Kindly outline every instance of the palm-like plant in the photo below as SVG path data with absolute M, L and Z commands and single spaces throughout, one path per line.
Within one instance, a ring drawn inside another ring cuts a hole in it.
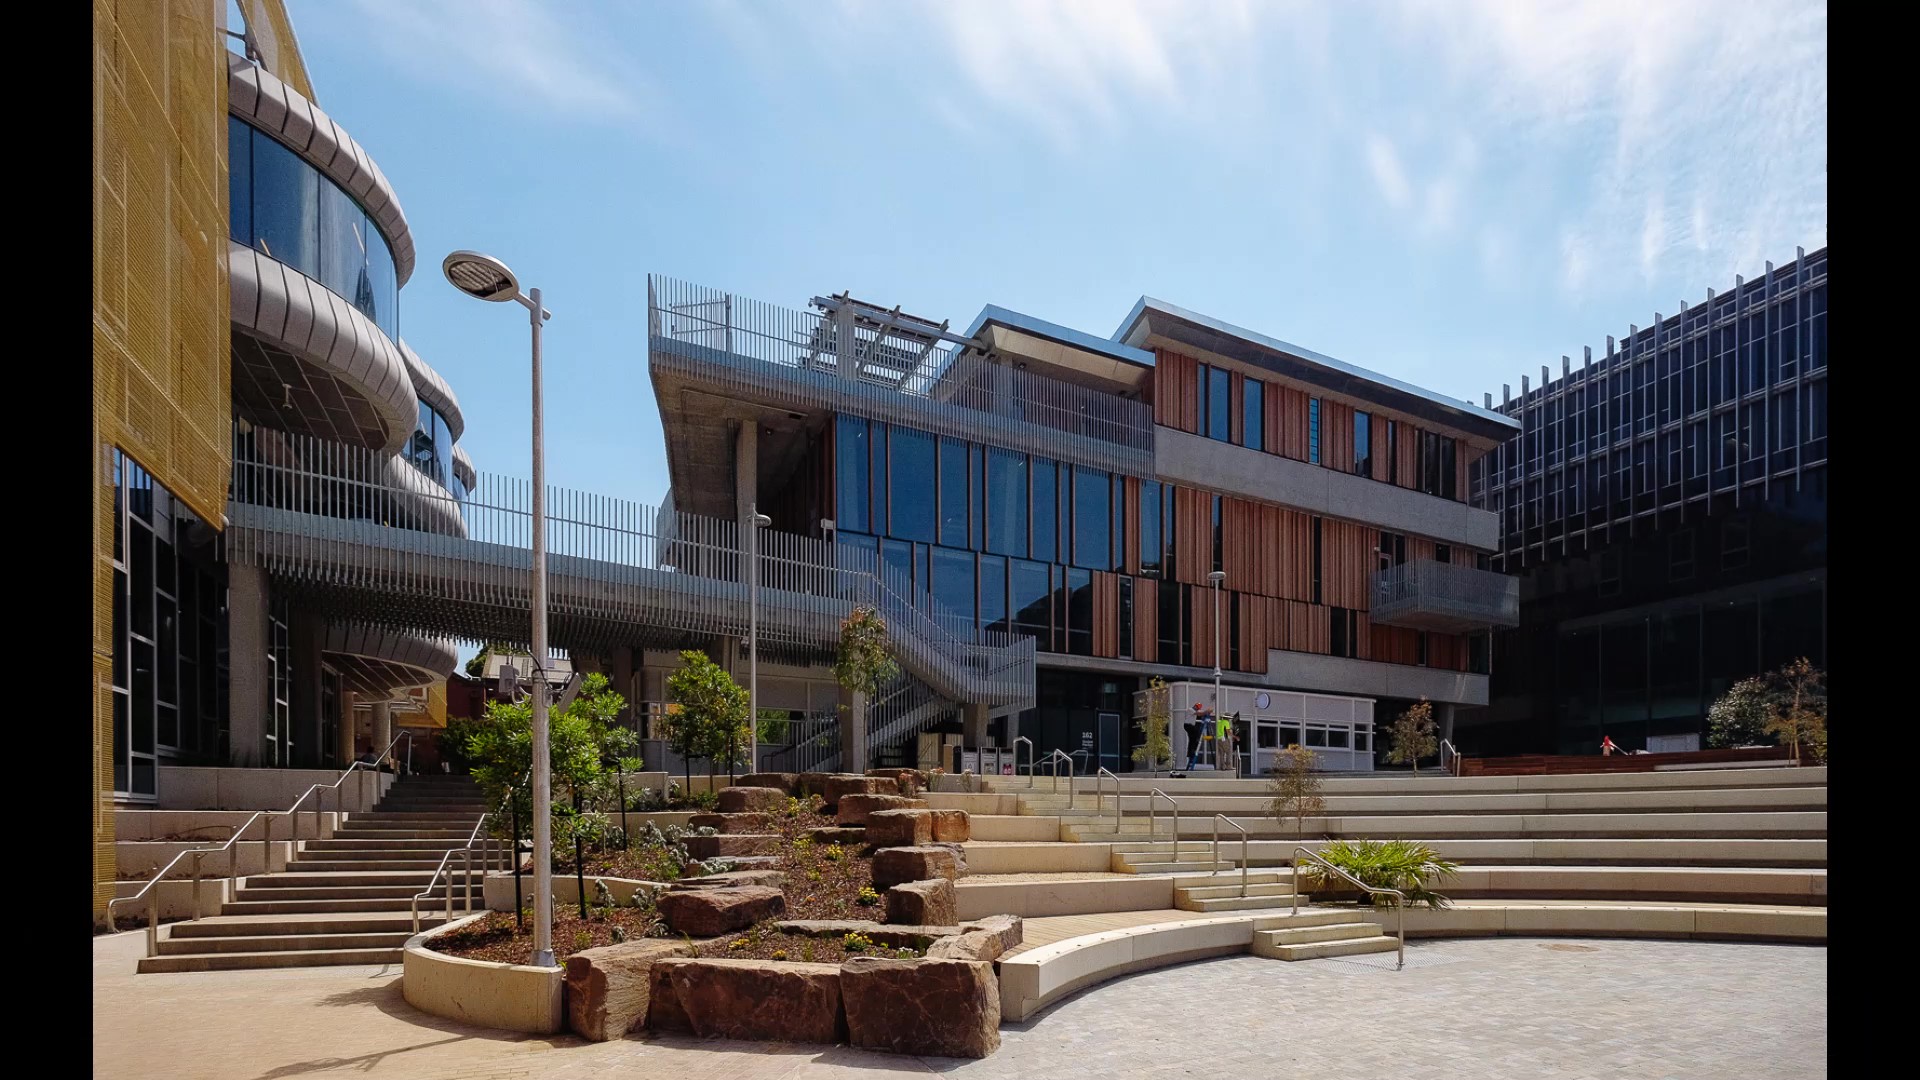
M 1458 864 L 1442 858 L 1431 848 L 1423 844 L 1402 840 L 1377 841 L 1360 839 L 1331 842 L 1318 853 L 1322 858 L 1366 884 L 1378 888 L 1394 888 L 1405 894 L 1409 902 L 1439 909 L 1451 907 L 1451 900 L 1430 888 L 1430 882 L 1452 876 L 1458 869 Z M 1351 883 L 1303 859 L 1295 871 L 1306 892 L 1338 892 L 1351 887 Z M 1391 897 L 1370 893 L 1375 906 L 1386 906 L 1392 903 Z

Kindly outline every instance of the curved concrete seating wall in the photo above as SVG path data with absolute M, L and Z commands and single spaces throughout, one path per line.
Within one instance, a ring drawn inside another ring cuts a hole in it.
M 408 939 L 404 950 L 402 989 L 407 1004 L 430 1014 L 479 1026 L 538 1034 L 555 1034 L 565 1027 L 563 969 L 475 961 L 434 952 L 423 945 L 428 938 L 463 926 L 482 914 L 469 918 L 462 918 Z
M 1002 1022 L 1025 1020 L 1038 1010 L 1083 989 L 1126 974 L 1203 958 L 1245 952 L 1250 948 L 1256 920 L 1245 916 L 1170 922 L 1080 936 L 1042 946 L 999 961 Z

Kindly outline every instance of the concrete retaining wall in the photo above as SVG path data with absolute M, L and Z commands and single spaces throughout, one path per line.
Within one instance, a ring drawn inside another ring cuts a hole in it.
M 404 950 L 402 990 L 407 1003 L 426 1013 L 481 1026 L 543 1035 L 558 1033 L 565 1028 L 564 969 L 475 961 L 434 952 L 424 946 L 426 939 L 467 924 L 471 919 L 460 919 L 409 939 Z
M 313 784 L 332 784 L 342 773 L 337 769 L 220 768 L 163 766 L 158 769 L 156 806 L 162 810 L 285 810 Z M 364 780 L 357 776 L 344 782 L 338 790 L 347 811 L 369 811 L 396 779 L 395 774 L 366 772 Z M 336 810 L 333 792 L 321 796 L 323 810 Z M 312 809 L 311 800 L 301 809 Z

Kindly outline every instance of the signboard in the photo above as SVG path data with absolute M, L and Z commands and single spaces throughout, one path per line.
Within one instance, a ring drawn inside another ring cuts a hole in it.
M 980 756 L 978 751 L 962 750 L 960 757 L 960 771 L 964 773 L 970 772 L 977 775 L 979 771 L 979 760 Z

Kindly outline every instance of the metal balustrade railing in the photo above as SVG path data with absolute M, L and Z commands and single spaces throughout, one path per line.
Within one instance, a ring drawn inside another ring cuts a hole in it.
M 296 585 L 340 594 L 340 603 L 361 619 L 411 630 L 513 639 L 523 628 L 530 593 L 531 487 L 525 481 L 483 473 L 463 499 L 435 487 L 421 491 L 355 459 L 355 451 L 284 432 L 263 441 L 255 435 L 248 448 L 271 442 L 275 452 L 235 454 L 227 561 L 260 567 Z M 689 635 L 746 636 L 750 589 L 739 523 L 550 486 L 547 511 L 550 605 L 556 627 L 578 634 L 601 632 L 610 644 L 632 629 L 669 627 Z M 918 679 L 947 699 L 1023 709 L 1033 702 L 1035 646 L 1031 638 L 975 628 L 972 619 L 951 612 L 871 551 L 763 528 L 757 537 L 761 642 L 818 652 L 837 643 L 840 621 L 857 606 L 873 607 L 884 617 L 895 659 Z M 421 504 L 434 502 L 463 523 L 463 534 L 411 528 Z
M 1372 597 L 1370 615 L 1375 623 L 1391 623 L 1397 619 L 1427 616 L 1443 618 L 1481 627 L 1518 625 L 1519 578 L 1507 575 L 1428 559 L 1418 559 L 1378 570 L 1371 577 Z
M 1143 402 L 992 361 L 967 345 L 944 344 L 956 338 L 935 326 L 907 320 L 884 326 L 856 318 L 850 310 L 806 311 L 786 308 L 662 276 L 649 276 L 649 363 L 653 368 L 722 383 L 737 392 L 790 406 L 824 408 L 875 419 L 913 424 L 939 434 L 976 439 L 989 432 L 993 440 L 1092 467 L 1151 469 L 1154 443 L 1152 408 Z

